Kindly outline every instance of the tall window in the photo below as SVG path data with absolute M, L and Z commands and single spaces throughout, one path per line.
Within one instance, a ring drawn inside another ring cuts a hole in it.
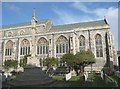
M 5 49 L 5 55 L 7 56 L 11 56 L 12 54 L 13 47 L 13 43 L 10 39 L 6 44 Z
M 96 57 L 103 57 L 103 53 L 102 44 L 102 39 L 101 35 L 97 34 L 95 38 L 96 48 Z
M 69 50 L 68 46 L 69 48 L 69 43 L 67 39 L 63 36 L 60 36 L 56 42 L 56 53 L 66 53 L 69 51 L 68 48 Z
M 26 39 L 24 39 L 21 43 L 20 55 L 26 55 L 30 53 L 30 44 L 28 40 Z
M 37 45 L 37 54 L 48 54 L 49 48 L 49 44 L 47 40 L 46 39 L 42 37 L 42 38 L 39 39 Z
M 80 52 L 81 50 L 85 50 L 85 38 L 82 34 L 79 38 L 79 48 Z

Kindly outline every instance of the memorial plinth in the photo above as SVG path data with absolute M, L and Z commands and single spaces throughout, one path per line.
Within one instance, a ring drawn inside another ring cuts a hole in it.
M 38 87 L 43 86 L 41 87 L 45 86 L 45 87 L 50 84 L 54 82 L 54 81 L 56 81 L 51 78 L 46 74 L 45 73 L 45 72 L 40 69 L 42 68 L 36 67 L 27 67 L 23 69 L 26 70 L 22 73 L 18 75 L 17 75 L 15 80 L 12 80 L 5 83 L 10 87 L 20 87 L 31 86 L 35 87 L 36 86 L 40 86 Z
M 38 58 L 36 57 L 28 57 L 27 60 L 27 65 L 35 66 L 36 67 L 40 67 L 40 62 Z

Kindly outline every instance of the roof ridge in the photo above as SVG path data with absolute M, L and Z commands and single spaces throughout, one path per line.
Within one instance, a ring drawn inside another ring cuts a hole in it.
M 81 22 L 78 22 L 67 24 L 55 25 L 52 27 L 63 26 L 69 25 L 80 24 L 89 23 L 94 22 L 105 21 L 103 20 L 97 20 L 93 21 L 95 20 L 91 21 Z
M 12 24 L 6 25 L 2 25 L 2 27 L 6 26 L 17 25 L 27 23 L 31 23 L 31 21 L 25 21 L 27 22 L 23 22 Z M 41 21 L 48 20 L 50 19 L 45 19 L 41 20 L 38 20 L 38 22 Z

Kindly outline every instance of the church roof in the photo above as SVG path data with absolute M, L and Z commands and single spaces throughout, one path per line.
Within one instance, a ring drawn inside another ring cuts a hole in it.
M 108 25 L 106 21 L 107 20 L 99 20 L 97 21 L 84 22 L 78 23 L 69 24 L 61 25 L 53 26 L 51 29 L 52 31 L 55 30 L 53 31 L 58 30 L 68 30 L 76 28 L 85 28 L 90 27 L 103 26 Z
M 59 31 L 63 30 L 67 30 L 75 28 L 85 28 L 90 27 L 103 26 L 108 25 L 106 20 L 105 19 L 103 20 L 92 21 L 86 22 L 75 23 L 62 25 L 51 26 L 53 27 L 49 30 L 52 31 L 58 31 L 59 29 Z M 14 24 L 3 26 L 1 27 L 4 29 L 12 28 L 24 26 L 28 26 L 31 25 L 31 22 L 26 22 L 24 23 Z M 40 20 L 36 23 L 39 24 L 44 24 L 51 19 L 47 19 L 45 20 Z
M 19 23 L 15 24 L 7 25 L 2 26 L 3 29 L 12 28 L 24 26 L 28 26 L 31 25 L 31 22 L 25 22 L 23 23 Z M 38 24 L 42 24 L 46 23 L 49 19 L 44 19 L 46 20 L 40 20 L 36 23 Z

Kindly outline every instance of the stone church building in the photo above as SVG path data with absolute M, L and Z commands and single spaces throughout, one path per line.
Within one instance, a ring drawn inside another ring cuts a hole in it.
M 4 26 L 3 26 L 1 31 L 0 29 L 0 47 L 1 57 L 4 64 L 5 59 L 6 60 L 10 60 L 8 59 L 14 60 L 18 60 L 20 63 L 20 61 L 24 56 L 25 55 L 30 54 L 34 54 L 35 58 L 39 61 L 40 59 L 40 66 L 43 66 L 43 60 L 47 57 L 55 57 L 59 59 L 63 54 L 68 53 L 70 52 L 75 54 L 75 53 L 80 51 L 82 50 L 86 50 L 91 49 L 94 54 L 96 59 L 96 63 L 94 64 L 93 65 L 93 69 L 96 70 L 101 70 L 106 63 L 109 62 L 111 66 L 112 65 L 116 65 L 116 62 L 114 61 L 116 57 L 116 53 L 114 45 L 114 39 L 112 34 L 110 31 L 110 26 L 106 20 L 106 19 L 94 21 L 68 24 L 54 26 L 51 19 L 41 20 L 36 21 L 35 16 L 33 16 L 32 21 L 28 22 L 10 25 Z M 34 26 L 35 24 L 35 28 Z

